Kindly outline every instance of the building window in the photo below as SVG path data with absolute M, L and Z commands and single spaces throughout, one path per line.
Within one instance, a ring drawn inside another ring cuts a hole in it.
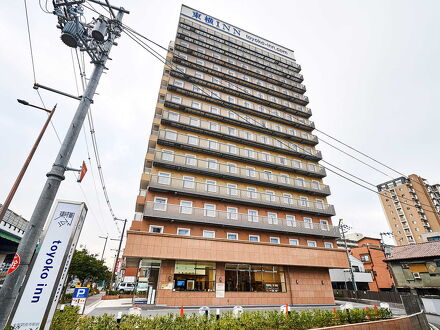
M 166 132 L 165 130 L 165 137 L 166 139 L 176 141 L 177 139 L 177 132 L 173 131 L 171 131 L 167 130 Z
M 212 180 L 206 180 L 206 191 L 211 192 L 217 192 L 217 188 L 216 181 Z
M 227 239 L 232 240 L 238 240 L 238 234 L 236 233 L 227 233 Z
M 248 221 L 253 222 L 258 222 L 259 218 L 258 220 L 258 211 L 256 210 L 248 210 Z
M 229 173 L 236 174 L 237 172 L 237 165 L 232 163 L 228 163 L 226 164 L 227 168 L 227 172 Z
M 317 245 L 316 241 L 309 241 L 308 239 L 307 244 L 309 247 L 316 247 Z
M 270 243 L 275 244 L 280 244 L 280 238 L 278 237 L 270 237 Z
M 174 161 L 174 151 L 166 150 L 162 150 L 162 160 L 169 161 Z
M 178 113 L 172 112 L 168 112 L 168 119 L 174 121 L 179 121 L 180 115 Z
M 280 182 L 284 184 L 290 184 L 290 179 L 288 175 L 286 174 L 280 174 L 279 179 Z
M 207 217 L 215 217 L 216 215 L 216 205 L 214 204 L 204 204 L 204 215 Z
M 227 184 L 227 190 L 229 195 L 238 195 L 237 184 Z
M 225 266 L 225 290 L 228 291 L 251 292 L 286 292 L 284 268 L 281 266 L 244 264 L 227 264 Z
M 299 245 L 299 240 L 297 239 L 289 239 L 289 244 L 292 245 Z
M 264 176 L 264 178 L 267 180 L 271 180 L 269 181 L 273 180 L 273 176 L 271 171 L 265 170 L 264 172 L 263 170 Z
M 154 200 L 154 204 L 153 209 L 159 211 L 166 211 L 167 207 L 167 198 L 157 197 L 155 197 Z
M 208 145 L 209 149 L 211 149 L 218 150 L 219 146 L 219 143 L 217 141 L 213 140 L 208 140 Z
M 184 87 L 184 82 L 179 80 L 174 80 L 174 86 L 176 86 L 182 88 Z
M 192 117 L 190 117 L 190 121 L 189 123 L 191 126 L 200 127 L 200 119 Z M 193 100 L 193 105 L 194 107 L 194 103 L 195 103 Z
M 196 147 L 199 143 L 199 138 L 196 136 L 188 135 L 188 144 L 192 145 L 196 145 Z
M 297 186 L 302 187 L 306 186 L 305 185 L 304 179 L 302 178 L 296 178 L 295 181 Z
M 216 114 L 220 114 L 220 111 L 218 107 L 211 106 L 211 113 Z
M 192 166 L 196 166 L 197 162 L 196 156 L 195 155 L 191 155 L 187 154 L 185 156 L 185 164 L 188 165 Z
M 215 238 L 215 231 L 207 230 L 203 230 L 203 237 L 210 238 Z
M 181 104 L 182 102 L 182 98 L 178 96 L 172 95 L 171 98 L 171 102 Z
M 283 199 L 283 203 L 287 204 L 291 204 L 293 203 L 293 199 L 291 194 L 284 193 L 282 199 Z
M 275 193 L 272 191 L 266 190 L 265 195 L 266 193 L 266 200 L 272 202 L 276 201 L 275 200 Z
M 189 261 L 178 260 L 175 262 L 174 273 L 174 291 L 194 291 L 211 292 L 215 291 L 215 284 L 216 264 L 211 262 Z
M 227 219 L 236 220 L 238 220 L 238 208 L 236 207 L 227 207 Z
M 250 177 L 256 177 L 256 173 L 255 168 L 251 167 L 246 167 L 246 175 Z
M 278 224 L 278 222 L 277 213 L 271 212 L 267 212 L 267 217 L 269 225 L 270 224 L 276 224 L 274 225 Z
M 308 198 L 303 196 L 300 196 L 300 205 L 306 207 L 308 206 Z
M 323 200 L 317 199 L 316 198 L 315 203 L 316 208 L 320 209 L 324 209 L 324 204 Z
M 320 224 L 321 230 L 327 230 L 328 232 L 329 228 L 328 220 L 320 220 Z
M 218 168 L 218 164 L 216 159 L 207 159 L 207 165 L 208 169 L 210 169 L 217 170 Z
M 238 149 L 237 148 L 235 145 L 230 144 L 226 145 L 228 146 L 228 153 L 235 154 L 237 154 Z
M 249 241 L 254 242 L 260 242 L 260 236 L 258 235 L 249 235 Z
M 369 262 L 370 260 L 369 255 L 367 254 L 363 255 L 360 255 L 360 258 L 362 262 Z
M 164 226 L 163 228 L 163 226 L 151 225 L 149 227 L 149 232 L 154 233 L 163 233 Z
M 212 130 L 218 132 L 220 127 L 219 124 L 211 122 L 210 123 L 210 130 Z
M 190 229 L 186 228 L 178 228 L 177 231 L 177 235 L 186 236 L 190 236 Z
M 286 225 L 289 226 L 296 226 L 296 219 L 294 215 L 286 215 Z
M 237 136 L 237 129 L 233 127 L 228 127 L 228 134 L 233 136 Z
M 312 218 L 305 217 L 303 218 L 304 224 L 304 228 L 307 228 L 312 229 L 313 227 L 313 225 Z
M 329 242 L 324 242 L 325 249 L 326 248 L 333 248 L 333 243 Z
M 169 185 L 171 181 L 171 174 L 169 173 L 163 172 L 159 172 L 158 175 L 157 180 L 159 184 Z
M 204 75 L 203 74 L 199 72 L 195 72 L 195 77 L 201 79 L 205 78 L 204 77 Z
M 193 202 L 191 201 L 187 201 L 181 200 L 180 203 L 180 213 L 185 214 L 192 214 L 192 213 L 193 207 L 192 209 Z
M 255 154 L 254 150 L 246 148 L 244 150 L 247 157 L 251 158 L 255 158 Z
M 176 67 L 177 71 L 178 71 L 182 73 L 186 73 L 186 68 L 181 66 L 178 66 Z
M 256 188 L 251 187 L 247 187 L 248 195 L 249 198 L 253 198 L 251 199 L 257 198 L 257 192 Z

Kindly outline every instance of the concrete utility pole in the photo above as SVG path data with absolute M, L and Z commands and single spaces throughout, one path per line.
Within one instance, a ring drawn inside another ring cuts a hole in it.
M 342 224 L 343 220 L 344 219 L 340 219 L 339 221 L 339 225 L 338 225 L 343 238 L 346 253 L 348 262 L 349 264 L 349 268 L 352 282 L 353 290 L 357 291 L 357 285 L 355 279 L 353 270 L 351 262 L 350 257 L 348 250 L 347 244 L 345 236 L 345 229 L 349 228 L 348 227 L 347 225 Z
M 60 185 L 63 180 L 66 169 L 75 145 L 92 101 L 111 49 L 114 43 L 116 38 L 120 36 L 122 18 L 125 11 L 122 8 L 118 11 L 117 18 L 109 21 L 108 38 L 104 40 L 99 44 L 92 40 L 89 43 L 95 45 L 95 50 L 92 58 L 94 65 L 94 69 L 86 89 L 82 97 L 55 161 L 49 173 L 47 173 L 47 180 L 29 222 L 28 227 L 18 247 L 17 254 L 21 257 L 21 262 L 18 268 L 13 272 L 7 276 L 0 292 L 0 329 L 4 329 L 9 319 L 23 282 L 40 236 L 53 203 Z M 69 46 L 73 47 L 82 46 L 87 35 L 83 34 L 80 28 L 79 15 L 76 15 L 76 20 L 72 20 L 71 17 L 62 17 L 63 13 L 59 8 L 55 8 L 55 12 L 62 23 L 66 26 L 70 23 L 78 24 L 75 31 L 63 29 L 62 40 Z M 87 48 L 88 53 L 90 54 L 90 48 Z M 73 28 L 72 24 L 69 27 Z
M 18 102 L 24 105 L 39 109 L 49 113 L 45 123 L 38 136 L 28 156 L 11 189 L 7 197 L 0 210 L 0 221 L 3 219 L 16 192 L 20 183 L 23 178 L 26 171 L 30 163 L 45 132 L 48 125 L 51 120 L 56 108 L 56 104 L 51 111 L 41 107 L 30 104 L 26 101 L 17 99 Z
M 108 236 L 109 238 L 108 233 L 106 237 L 102 236 L 97 236 L 100 238 L 105 239 L 105 243 L 103 249 L 101 259 L 102 262 L 103 260 L 105 251 L 108 238 Z
M 122 221 L 124 222 L 123 229 L 121 235 L 120 242 L 119 240 L 119 245 L 116 257 L 113 270 L 111 275 L 110 286 L 110 290 L 112 290 L 113 285 L 113 281 L 116 270 L 116 267 L 119 256 L 122 243 L 124 235 L 127 219 L 121 220 L 123 219 L 116 219 L 114 220 Z

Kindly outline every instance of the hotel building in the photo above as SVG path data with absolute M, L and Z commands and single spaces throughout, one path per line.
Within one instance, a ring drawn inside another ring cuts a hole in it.
M 323 156 L 316 148 L 319 139 L 312 133 L 314 129 L 300 66 L 295 61 L 293 51 L 188 7 L 182 6 L 176 38 L 170 45 L 162 79 L 137 200 L 135 218 L 128 232 L 124 256 L 126 261 L 125 278 L 136 278 L 140 287 L 148 287 L 148 302 L 169 305 L 329 304 L 334 302 L 328 268 L 346 268 L 348 264 L 344 251 L 337 248 L 338 228 L 332 225 L 331 216 L 335 215 L 334 207 L 325 200 L 330 194 L 329 187 L 322 182 L 327 173 L 319 163 Z
M 413 174 L 406 177 L 401 177 L 384 183 L 377 186 L 379 192 L 381 192 L 380 199 L 387 219 L 397 245 L 405 245 L 426 242 L 426 240 L 440 240 L 440 185 L 429 185 L 426 180 L 417 175 Z

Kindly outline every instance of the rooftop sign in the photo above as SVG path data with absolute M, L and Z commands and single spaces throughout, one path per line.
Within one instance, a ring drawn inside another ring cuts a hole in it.
M 286 48 L 262 38 L 259 37 L 239 28 L 230 24 L 226 23 L 211 16 L 203 13 L 199 11 L 186 6 L 182 5 L 181 16 L 191 19 L 199 23 L 215 29 L 239 39 L 259 48 L 272 52 L 280 56 L 286 57 L 291 60 L 295 60 L 294 53 L 292 50 Z

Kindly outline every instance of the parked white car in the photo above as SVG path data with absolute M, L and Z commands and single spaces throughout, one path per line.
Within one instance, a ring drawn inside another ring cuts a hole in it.
M 135 287 L 135 285 L 134 283 L 122 282 L 118 285 L 117 290 L 117 291 L 124 292 L 130 292 L 134 291 Z

